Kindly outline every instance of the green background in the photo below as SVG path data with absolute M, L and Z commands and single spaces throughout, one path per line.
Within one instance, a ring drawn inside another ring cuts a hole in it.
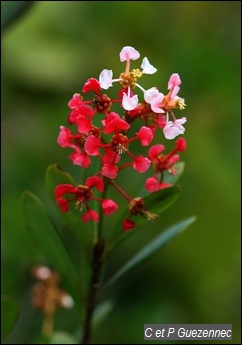
M 42 200 L 50 213 L 55 211 L 47 195 L 44 179 L 46 168 L 51 164 L 56 163 L 78 179 L 80 167 L 72 165 L 68 157 L 70 151 L 60 148 L 56 142 L 60 125 L 65 125 L 69 110 L 66 104 L 75 92 L 80 92 L 85 81 L 90 77 L 98 77 L 101 69 L 112 69 L 116 78 L 125 66 L 119 60 L 119 53 L 123 46 L 129 45 L 134 47 L 159 70 L 155 75 L 142 78 L 141 85 L 146 88 L 156 85 L 165 93 L 170 75 L 176 72 L 182 77 L 180 96 L 185 98 L 187 106 L 183 112 L 176 112 L 177 117 L 187 116 L 185 137 L 187 141 L 187 151 L 180 154 L 187 165 L 179 183 L 183 191 L 177 202 L 159 218 L 157 222 L 143 227 L 138 234 L 117 249 L 107 270 L 107 276 L 112 273 L 149 240 L 168 226 L 184 218 L 196 215 L 198 219 L 188 230 L 163 250 L 152 260 L 123 278 L 107 296 L 113 303 L 113 309 L 96 330 L 93 339 L 93 343 L 143 343 L 143 324 L 154 323 L 192 323 L 233 324 L 233 343 L 240 344 L 240 249 L 240 57 L 241 3 L 237 1 L 155 1 L 118 1 L 114 2 L 98 1 L 37 1 L 20 17 L 2 30 L 2 292 L 14 297 L 20 304 L 21 314 L 16 327 L 2 342 L 20 344 L 33 342 L 40 331 L 42 315 L 31 306 L 31 287 L 33 283 L 30 273 L 31 267 L 37 263 L 45 263 L 45 259 L 28 236 L 23 219 L 20 197 L 25 189 L 31 190 Z M 75 311 L 58 310 L 55 321 L 55 329 L 73 333 L 78 327 Z M 120 177 L 120 183 L 134 196 L 143 184 L 144 176 L 130 169 L 128 175 L 124 174 Z M 8 24 L 11 2 L 2 1 L 4 21 Z M 167 146 L 167 151 L 173 147 L 174 142 L 167 142 L 160 131 L 160 138 L 155 140 Z M 131 65 L 135 68 L 140 67 L 141 59 Z M 107 232 L 112 224 L 107 221 Z

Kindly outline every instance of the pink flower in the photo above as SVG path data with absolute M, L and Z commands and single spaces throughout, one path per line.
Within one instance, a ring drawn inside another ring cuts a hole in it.
M 72 109 L 76 108 L 82 105 L 82 99 L 83 99 L 81 95 L 79 93 L 75 93 L 72 98 L 68 103 L 68 106 Z
M 107 163 L 117 163 L 119 162 L 121 157 L 120 156 L 119 154 L 110 149 L 106 149 L 105 155 L 103 157 L 102 161 L 104 164 Z
M 120 131 L 129 129 L 130 127 L 130 125 L 124 120 L 119 117 L 115 117 L 114 119 L 108 122 L 105 128 L 104 133 L 106 134 L 115 133 Z
M 179 138 L 176 142 L 176 149 L 181 152 L 185 150 L 186 150 L 186 140 L 183 138 Z
M 153 138 L 153 134 L 150 128 L 145 126 L 142 126 L 139 132 L 136 133 L 139 138 L 140 138 L 141 144 L 142 146 L 146 146 L 149 145 Z
M 109 199 L 104 199 L 106 200 L 102 201 L 101 206 L 104 214 L 109 215 L 116 211 L 118 208 L 118 206 L 113 200 Z
M 57 204 L 63 213 L 67 212 L 69 208 L 68 202 L 70 202 L 67 199 L 63 198 L 63 195 L 68 194 L 76 194 L 77 192 L 77 188 L 74 187 L 70 184 L 62 184 L 55 187 L 55 196 L 57 203 Z
M 170 90 L 177 86 L 179 86 L 181 84 L 181 80 L 179 74 L 177 73 L 173 73 L 170 78 L 168 82 L 168 90 Z
M 132 47 L 130 46 L 127 46 L 123 47 L 123 48 L 120 53 L 120 61 L 122 62 L 130 60 L 135 60 L 139 58 L 140 57 L 140 53 Z
M 74 165 L 78 165 L 84 168 L 88 168 L 90 166 L 91 162 L 90 158 L 89 157 L 86 153 L 72 153 L 69 157 L 72 161 Z
M 163 131 L 165 138 L 170 140 L 173 139 L 180 134 L 184 134 L 185 130 L 185 128 L 181 125 L 184 124 L 186 122 L 186 118 L 184 117 L 180 119 L 174 121 L 174 124 L 172 121 L 168 121 L 163 129 Z
M 158 89 L 155 87 L 153 87 L 147 90 L 145 90 L 144 94 L 144 98 L 147 103 L 151 103 L 150 102 L 152 98 L 153 97 L 159 93 Z
M 159 154 L 163 151 L 164 151 L 165 147 L 165 146 L 161 144 L 158 144 L 153 146 L 149 149 L 148 154 L 148 155 L 151 160 L 152 161 L 156 159 Z
M 141 155 L 140 156 L 134 159 L 134 161 L 133 165 L 134 169 L 138 171 L 140 173 L 142 173 L 148 170 L 151 162 L 150 161 L 149 159 Z
M 73 109 L 70 114 L 68 119 L 69 123 L 76 123 L 78 116 L 82 115 L 82 116 L 86 117 L 91 120 L 95 113 L 95 111 L 89 106 L 85 104 L 81 104 L 81 105 Z
M 93 135 L 89 135 L 91 136 L 88 136 L 84 145 L 84 150 L 91 156 L 98 156 L 99 154 L 100 138 L 97 138 Z
M 151 65 L 147 57 L 144 58 L 141 65 L 142 71 L 138 70 L 140 69 L 130 71 L 130 60 L 137 60 L 140 56 L 139 52 L 132 47 L 126 46 L 120 51 L 120 58 L 121 62 L 126 61 L 126 66 L 125 73 L 122 73 L 118 79 L 113 79 L 113 74 L 112 70 L 105 69 L 100 73 L 99 77 L 99 81 L 100 85 L 103 89 L 107 89 L 112 86 L 113 86 L 113 82 L 119 81 L 125 91 L 121 96 L 122 98 L 122 105 L 125 110 L 130 111 L 136 108 L 138 104 L 138 96 L 132 94 L 131 90 L 134 86 L 134 78 L 140 78 L 144 74 L 153 74 L 158 70 L 153 66 Z M 140 88 L 144 93 L 145 91 L 142 86 L 135 82 L 135 85 Z
M 102 175 L 106 177 L 111 179 L 115 179 L 117 176 L 118 170 L 117 166 L 116 166 L 112 163 L 105 163 L 102 168 Z
M 96 176 L 91 176 L 86 179 L 86 181 L 85 185 L 89 187 L 90 188 L 91 188 L 95 187 L 99 192 L 103 192 L 104 188 L 104 184 L 102 179 L 100 177 Z
M 70 146 L 73 147 L 76 151 L 69 155 L 69 157 L 72 161 L 74 165 L 78 165 L 84 168 L 88 168 L 90 166 L 91 162 L 90 158 L 89 157 L 85 152 L 81 152 L 80 148 L 74 145 Z
M 92 128 L 92 124 L 91 120 L 82 115 L 78 115 L 76 118 L 76 123 L 78 128 L 78 132 L 82 134 L 88 133 L 91 129 Z
M 89 209 L 90 210 L 87 210 L 85 214 L 82 215 L 82 218 L 83 222 L 87 222 L 91 220 L 96 221 L 94 222 L 98 222 L 99 220 L 99 216 L 97 212 L 93 210 Z
M 154 113 L 165 113 L 165 111 L 164 110 L 160 108 L 162 102 L 164 98 L 164 94 L 159 92 L 159 93 L 155 95 L 152 97 L 151 98 L 149 102 L 151 104 L 151 108 Z
M 71 133 L 69 129 L 65 128 L 64 126 L 60 126 L 60 132 L 58 136 L 57 141 L 60 146 L 64 148 L 68 147 L 70 145 L 70 141 L 71 137 L 70 138 Z

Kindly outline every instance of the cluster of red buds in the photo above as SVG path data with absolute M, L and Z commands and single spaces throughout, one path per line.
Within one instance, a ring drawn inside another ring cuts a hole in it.
M 180 89 L 181 79 L 177 73 L 172 74 L 168 82 L 168 91 L 166 95 L 162 94 L 156 86 L 146 90 L 136 81 L 144 74 L 152 74 L 157 71 L 155 67 L 151 65 L 146 57 L 142 60 L 141 69 L 130 70 L 130 62 L 140 57 L 139 52 L 132 47 L 126 46 L 120 51 L 120 62 L 126 61 L 125 71 L 121 73 L 117 79 L 113 79 L 113 71 L 105 69 L 99 74 L 99 79 L 93 78 L 88 79 L 81 90 L 83 94 L 92 93 L 92 99 L 85 100 L 83 95 L 75 93 L 67 105 L 71 110 L 68 116 L 68 124 L 77 126 L 75 134 L 68 128 L 61 126 L 57 141 L 62 148 L 72 148 L 73 152 L 68 156 L 74 164 L 86 170 L 92 163 L 92 159 L 100 159 L 100 169 L 86 179 L 85 183 L 74 186 L 70 184 L 61 184 L 56 187 L 55 192 L 57 203 L 62 212 L 68 212 L 69 202 L 74 201 L 81 210 L 85 207 L 85 212 L 82 216 L 82 220 L 86 222 L 90 220 L 99 221 L 99 214 L 89 206 L 89 200 L 95 200 L 101 203 L 102 212 L 106 215 L 110 215 L 118 209 L 118 205 L 112 200 L 95 196 L 95 192 L 103 193 L 107 185 L 112 185 L 128 202 L 129 216 L 123 221 L 123 231 L 135 228 L 135 222 L 131 218 L 137 214 L 140 214 L 151 220 L 155 216 L 147 210 L 141 197 L 132 198 L 117 184 L 116 179 L 120 170 L 131 167 L 139 173 L 143 173 L 153 166 L 153 173 L 144 183 L 146 190 L 152 192 L 172 186 L 163 180 L 165 171 L 175 175 L 175 164 L 180 158 L 178 154 L 186 149 L 186 140 L 181 137 L 177 139 L 173 150 L 169 154 L 164 154 L 165 147 L 161 143 L 149 147 L 155 135 L 157 129 L 161 129 L 166 139 L 173 139 L 185 131 L 183 125 L 186 121 L 186 117 L 177 120 L 172 110 L 185 108 L 185 100 L 177 96 Z M 133 140 L 139 142 L 141 146 L 149 148 L 147 157 L 143 155 L 137 155 L 131 150 Z M 110 88 L 114 82 L 119 82 L 120 88 L 117 93 L 117 98 L 112 99 L 102 91 Z M 134 133 L 131 130 L 132 125 L 138 118 L 141 123 L 139 130 Z M 136 87 L 142 91 L 144 98 L 140 103 L 134 91 Z M 121 105 L 122 115 L 112 110 L 114 103 Z

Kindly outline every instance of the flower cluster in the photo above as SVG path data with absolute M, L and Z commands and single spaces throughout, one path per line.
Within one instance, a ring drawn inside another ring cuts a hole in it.
M 81 218 L 85 222 L 90 220 L 99 221 L 99 214 L 90 208 L 89 200 L 95 200 L 101 203 L 101 209 L 104 214 L 109 215 L 117 210 L 118 206 L 113 200 L 100 197 L 107 185 L 111 185 L 123 195 L 128 202 L 129 216 L 123 223 L 123 230 L 127 231 L 135 227 L 135 222 L 129 218 L 136 214 L 141 214 L 148 219 L 154 219 L 153 215 L 146 209 L 142 198 L 132 198 L 117 184 L 116 179 L 120 170 L 131 167 L 139 173 L 144 173 L 152 166 L 155 173 L 145 181 L 145 187 L 147 191 L 154 192 L 171 185 L 163 181 L 164 171 L 175 174 L 174 164 L 180 159 L 177 153 L 186 150 L 186 140 L 180 137 L 176 142 L 174 150 L 164 156 L 163 152 L 165 148 L 163 144 L 157 144 L 150 147 L 147 156 L 135 154 L 131 148 L 131 142 L 136 141 L 143 147 L 149 147 L 155 137 L 157 128 L 161 128 L 166 139 L 173 139 L 185 131 L 183 125 L 186 121 L 185 116 L 177 120 L 173 112 L 174 109 L 184 109 L 185 105 L 184 99 L 177 96 L 180 89 L 181 79 L 177 73 L 172 74 L 168 82 L 168 93 L 165 95 L 159 91 L 157 87 L 152 87 L 146 90 L 136 81 L 144 74 L 154 74 L 157 70 L 146 57 L 142 60 L 141 69 L 130 69 L 131 60 L 137 60 L 140 56 L 139 52 L 132 47 L 126 46 L 120 51 L 120 62 L 126 62 L 125 70 L 114 80 L 112 70 L 105 69 L 100 73 L 99 79 L 93 78 L 88 79 L 82 89 L 82 94 L 93 93 L 92 99 L 87 100 L 79 93 L 75 93 L 68 104 L 70 111 L 67 124 L 76 126 L 76 132 L 72 133 L 69 128 L 61 125 L 57 141 L 61 147 L 74 149 L 69 157 L 74 164 L 86 169 L 91 165 L 93 159 L 98 159 L 100 163 L 100 169 L 93 175 L 87 178 L 84 184 L 73 186 L 68 184 L 58 185 L 55 190 L 55 197 L 62 212 L 67 212 L 71 201 L 76 201 L 76 207 L 87 209 Z M 119 82 L 120 88 L 117 93 L 117 98 L 112 99 L 101 90 L 108 90 L 115 82 Z M 142 125 L 134 134 L 131 130 L 132 124 L 137 119 L 141 120 Z M 138 97 L 133 91 L 136 87 L 142 91 L 143 99 L 140 103 Z M 113 108 L 115 103 L 119 103 L 122 114 L 115 112 Z M 93 189 L 99 194 L 95 196 Z

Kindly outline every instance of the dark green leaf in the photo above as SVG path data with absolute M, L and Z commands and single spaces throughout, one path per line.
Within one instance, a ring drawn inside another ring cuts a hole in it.
M 80 295 L 83 296 L 79 275 L 76 271 L 64 246 L 58 234 L 41 203 L 35 195 L 28 191 L 23 193 L 23 207 L 26 224 L 30 235 L 32 237 L 36 244 L 40 246 L 41 250 L 48 260 L 53 264 L 55 268 L 64 278 L 64 283 L 68 283 L 69 290 L 75 301 L 77 307 L 81 308 Z
M 8 296 L 4 295 L 2 296 L 1 297 L 1 314 L 2 318 L 1 331 L 1 336 L 4 337 L 10 332 L 15 325 L 19 317 L 20 311 L 19 307 L 15 300 Z
M 138 266 L 152 257 L 162 248 L 170 242 L 171 240 L 182 232 L 196 220 L 196 217 L 191 217 L 184 220 L 170 227 L 160 234 L 144 247 L 132 258 L 122 267 L 117 271 L 114 275 L 104 286 L 100 291 L 100 295 L 102 295 L 115 283 L 126 273 L 132 269 Z

